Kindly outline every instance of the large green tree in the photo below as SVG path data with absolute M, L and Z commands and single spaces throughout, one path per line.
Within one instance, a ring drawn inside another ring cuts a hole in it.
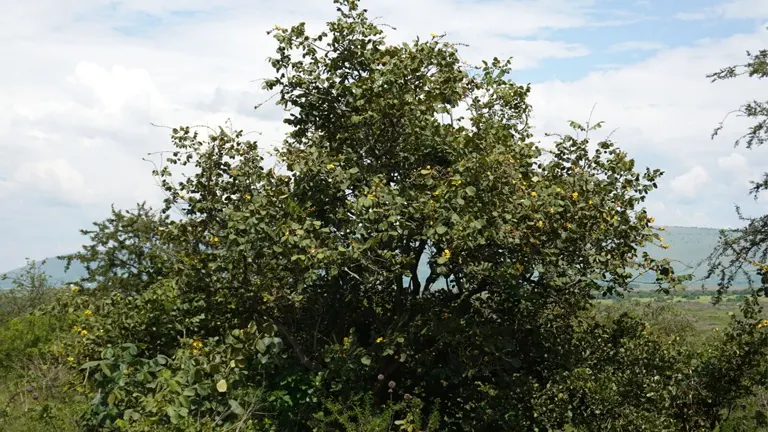
M 441 430 L 558 430 L 568 426 L 582 430 L 705 430 L 722 419 L 723 410 L 750 388 L 765 339 L 750 311 L 706 357 L 653 332 L 632 316 L 598 317 L 592 312 L 593 295 L 624 290 L 638 273 L 655 272 L 661 290 L 680 283 L 668 263 L 637 252 L 640 245 L 661 240 L 642 204 L 662 172 L 636 169 L 633 159 L 610 142 L 563 136 L 548 150 L 532 142 L 528 88 L 508 80 L 509 62 L 496 59 L 477 66 L 464 65 L 453 44 L 438 36 L 393 46 L 354 0 L 338 0 L 338 16 L 321 34 L 307 34 L 304 24 L 271 30 L 279 47 L 270 62 L 276 74 L 263 84 L 286 110 L 290 131 L 275 155 L 287 170 L 265 167 L 258 143 L 243 139 L 242 133 L 218 129 L 206 137 L 186 126 L 172 130 L 173 152 L 154 173 L 168 197 L 158 215 L 144 208 L 130 214 L 118 213 L 89 233 L 94 243 L 76 257 L 87 262 L 97 289 L 76 292 L 59 302 L 79 335 L 72 354 L 84 368 L 94 400 L 89 418 L 94 429 L 153 430 L 219 430 L 223 423 L 252 430 L 339 430 L 341 424 L 364 426 L 367 409 L 351 407 L 356 417 L 339 416 L 349 402 L 367 400 L 374 411 L 385 402 L 403 404 L 411 411 L 398 411 L 398 425 L 415 431 L 420 418 L 433 411 L 431 427 Z M 192 175 L 179 179 L 172 174 L 177 166 L 192 168 Z M 571 124 L 582 133 L 600 127 Z

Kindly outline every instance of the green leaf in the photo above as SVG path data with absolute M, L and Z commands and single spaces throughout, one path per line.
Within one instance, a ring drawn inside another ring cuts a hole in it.
M 440 225 L 435 228 L 435 229 L 438 234 L 444 234 L 447 230 L 446 226 Z
M 182 395 L 179 396 L 178 399 L 180 403 L 183 407 L 188 408 L 190 407 L 190 401 L 189 397 L 186 396 L 182 394 Z
M 229 398 L 228 402 L 233 412 L 238 415 L 242 416 L 245 412 L 245 411 L 242 407 L 236 400 L 230 399 Z
M 360 359 L 360 361 L 365 365 L 370 365 L 371 363 L 371 358 L 367 356 L 365 356 Z
M 169 417 L 172 424 L 177 424 L 179 420 L 179 416 L 177 411 L 176 408 L 170 406 L 166 408 L 166 412 Z
M 84 364 L 79 368 L 83 369 L 87 369 L 91 368 L 95 366 L 99 366 L 101 363 L 101 361 L 92 361 Z

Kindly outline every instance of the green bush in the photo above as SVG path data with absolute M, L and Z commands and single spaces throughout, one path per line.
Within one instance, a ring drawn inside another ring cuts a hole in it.
M 11 319 L 0 327 L 0 373 L 7 374 L 26 360 L 40 354 L 47 349 L 47 345 L 55 339 L 60 326 L 55 318 L 48 316 L 40 316 L 28 315 Z

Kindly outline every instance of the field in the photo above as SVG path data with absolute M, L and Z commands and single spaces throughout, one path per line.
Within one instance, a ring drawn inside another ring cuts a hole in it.
M 673 303 L 681 313 L 689 319 L 701 333 L 708 333 L 727 325 L 730 319 L 730 314 L 739 315 L 739 308 L 747 291 L 736 291 L 724 296 L 718 304 L 713 304 L 712 290 L 707 291 L 686 291 L 685 296 L 675 295 L 666 296 L 653 294 L 649 292 L 636 292 L 627 294 L 623 299 L 597 299 L 597 303 L 603 305 L 617 305 L 622 304 L 639 306 L 652 302 Z M 760 302 L 768 318 L 768 299 L 761 297 Z

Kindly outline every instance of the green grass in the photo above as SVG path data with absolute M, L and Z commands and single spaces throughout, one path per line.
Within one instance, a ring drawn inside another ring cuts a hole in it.
M 685 298 L 678 296 L 666 297 L 666 301 L 674 303 L 682 312 L 686 316 L 694 323 L 696 328 L 701 332 L 712 332 L 716 328 L 721 328 L 727 326 L 730 320 L 729 312 L 739 316 L 741 303 L 738 295 L 728 295 L 724 297 L 722 302 L 717 305 L 712 304 L 712 296 L 707 295 L 703 295 L 695 298 Z M 645 304 L 657 300 L 652 297 L 636 297 L 631 294 L 622 300 L 606 299 L 599 299 L 595 301 L 599 304 L 606 305 L 621 302 L 629 302 L 635 304 Z M 761 297 L 760 302 L 766 309 L 766 316 L 768 319 L 768 299 Z

